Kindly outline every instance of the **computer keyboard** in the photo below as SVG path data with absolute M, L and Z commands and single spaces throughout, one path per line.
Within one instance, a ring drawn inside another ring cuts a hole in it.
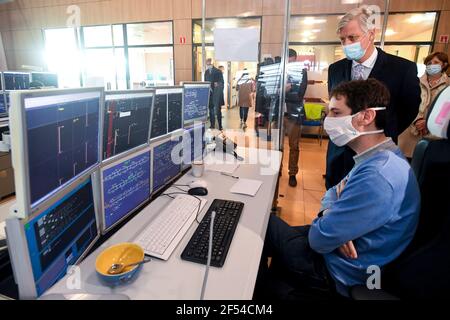
M 196 218 L 199 211 L 200 213 L 208 200 L 201 199 L 201 205 L 198 198 L 188 195 L 177 195 L 163 211 L 159 213 L 157 217 L 139 235 L 134 242 L 138 244 L 144 248 L 145 254 L 165 260 L 168 259 L 191 225 Z
M 202 264 L 207 264 L 211 215 L 214 210 L 216 213 L 213 232 L 213 249 L 212 253 L 211 266 L 220 267 L 224 265 L 227 254 L 240 217 L 244 206 L 244 203 L 226 200 L 215 199 L 213 202 L 182 253 L 181 258 L 185 260 Z

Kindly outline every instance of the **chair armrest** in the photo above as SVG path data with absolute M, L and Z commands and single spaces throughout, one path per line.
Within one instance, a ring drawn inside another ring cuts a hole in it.
M 400 300 L 399 298 L 381 289 L 380 290 L 374 289 L 376 290 L 370 290 L 365 286 L 355 286 L 350 289 L 350 294 L 352 299 L 357 300 L 391 300 L 395 301 L 396 300 Z

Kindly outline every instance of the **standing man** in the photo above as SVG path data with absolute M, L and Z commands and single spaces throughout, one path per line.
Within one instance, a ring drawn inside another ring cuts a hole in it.
M 340 83 L 353 80 L 365 80 L 369 78 L 374 78 L 386 85 L 390 93 L 391 101 L 385 113 L 386 123 L 385 134 L 396 142 L 398 137 L 409 125 L 415 119 L 421 101 L 419 80 L 417 76 L 417 67 L 415 63 L 399 57 L 388 54 L 374 45 L 375 37 L 375 26 L 371 23 L 374 13 L 365 5 L 348 12 L 339 22 L 337 31 L 347 58 L 330 65 L 328 80 L 328 88 L 330 93 Z M 330 141 L 327 154 L 326 185 L 328 190 L 336 185 L 347 175 L 354 165 L 353 157 L 355 154 L 350 148 L 339 145 Z
M 224 81 L 223 75 L 221 71 L 212 64 L 212 59 L 208 58 L 206 61 L 206 65 L 207 69 L 205 73 L 205 77 L 204 81 L 211 82 L 211 91 L 209 105 L 210 119 L 211 125 L 210 129 L 215 129 L 215 119 L 217 114 L 217 119 L 219 127 L 219 130 L 223 131 L 222 122 L 221 103 L 223 99 Z
M 299 161 L 299 142 L 301 131 L 302 116 L 304 113 L 304 97 L 307 87 L 307 82 L 308 82 L 306 69 L 303 69 L 300 76 L 295 72 L 294 67 L 288 65 L 288 77 L 286 91 L 286 130 L 289 137 L 289 184 L 292 188 L 297 186 L 296 174 L 297 176 L 299 169 L 298 163 Z M 289 65 L 297 61 L 297 53 L 294 49 L 289 49 Z

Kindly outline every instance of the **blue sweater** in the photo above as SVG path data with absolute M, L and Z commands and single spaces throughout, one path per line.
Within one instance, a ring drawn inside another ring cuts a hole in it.
M 311 248 L 324 256 L 328 270 L 336 282 L 338 292 L 344 295 L 348 295 L 347 287 L 365 284 L 368 277 L 367 267 L 375 265 L 381 268 L 399 256 L 411 241 L 416 231 L 420 209 L 420 191 L 414 173 L 408 163 L 392 140 L 390 139 L 355 157 L 355 166 L 346 178 L 347 182 L 338 200 L 335 187 L 328 191 L 322 201 L 322 210 L 326 210 L 323 216 L 314 220 L 309 233 L 309 240 Z M 348 259 L 341 254 L 338 248 L 349 241 L 353 241 L 358 255 L 356 260 Z

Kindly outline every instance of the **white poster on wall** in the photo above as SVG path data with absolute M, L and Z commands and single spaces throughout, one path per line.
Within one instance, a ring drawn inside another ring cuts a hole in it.
M 215 60 L 220 61 L 231 61 L 254 62 L 258 62 L 259 36 L 259 29 L 253 28 L 216 28 L 214 31 Z
M 7 66 L 7 62 L 6 58 L 5 51 L 2 38 L 2 34 L 0 32 L 0 71 L 4 71 L 8 70 Z

